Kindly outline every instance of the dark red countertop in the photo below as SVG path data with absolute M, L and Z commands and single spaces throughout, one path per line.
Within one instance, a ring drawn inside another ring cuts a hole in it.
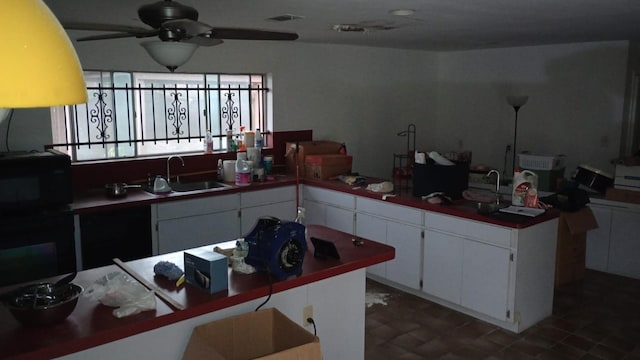
M 127 197 L 120 199 L 109 199 L 103 191 L 95 191 L 76 194 L 71 209 L 76 213 L 85 213 L 94 211 L 107 210 L 169 201 L 227 194 L 248 191 L 253 191 L 296 184 L 295 176 L 287 175 L 277 175 L 274 180 L 254 183 L 246 187 L 240 187 L 233 185 L 227 188 L 186 192 L 173 192 L 166 195 L 156 195 L 148 193 L 140 189 L 130 189 Z M 558 217 L 560 212 L 554 209 L 549 209 L 545 214 L 532 218 L 524 216 L 501 213 L 486 215 L 478 213 L 474 202 L 465 200 L 455 200 L 451 205 L 435 205 L 414 196 L 410 192 L 406 191 L 397 191 L 391 196 L 386 197 L 385 202 L 408 206 L 420 209 L 459 217 L 512 228 L 525 228 Z M 383 200 L 383 195 L 374 193 L 366 190 L 366 186 L 354 187 L 336 180 L 318 180 L 306 178 L 300 178 L 300 183 L 338 191 L 379 200 Z M 369 177 L 368 183 L 376 183 L 384 180 Z
M 74 194 L 74 201 L 71 205 L 72 211 L 79 214 L 97 211 L 110 210 L 135 206 L 179 200 L 227 194 L 250 191 L 254 191 L 296 184 L 295 177 L 284 175 L 277 175 L 273 180 L 261 182 L 255 182 L 248 186 L 237 186 L 228 183 L 229 187 L 191 191 L 187 192 L 173 192 L 161 195 L 149 193 L 139 188 L 129 188 L 126 196 L 122 198 L 109 198 L 104 189 L 92 189 Z
M 183 269 L 183 251 L 167 254 L 133 261 L 126 263 L 146 279 L 161 288 L 174 299 L 185 306 L 185 310 L 175 311 L 157 297 L 157 309 L 117 320 L 112 314 L 112 309 L 86 297 L 80 297 L 76 310 L 63 322 L 49 327 L 37 328 L 26 328 L 19 324 L 4 306 L 0 306 L 0 358 L 40 359 L 61 356 L 120 339 L 268 295 L 269 291 L 269 279 L 265 273 L 239 274 L 229 271 L 229 290 L 211 295 L 187 284 L 177 289 L 174 283 L 153 273 L 153 266 L 160 260 L 172 261 Z M 352 235 L 310 224 L 307 228 L 308 235 L 334 241 L 340 255 L 340 260 L 331 259 L 319 260 L 312 256 L 313 246 L 308 240 L 309 249 L 305 256 L 302 275 L 273 283 L 272 291 L 276 293 L 389 260 L 395 258 L 395 251 L 392 247 L 365 239 L 363 246 L 353 246 Z M 110 272 L 121 270 L 115 265 L 80 272 L 74 282 L 86 288 L 96 280 Z M 222 247 L 234 247 L 235 240 L 223 245 L 216 244 Z M 0 293 L 10 290 L 4 287 Z
M 553 219 L 559 216 L 560 212 L 555 209 L 549 209 L 542 215 L 532 218 L 524 216 L 503 213 L 499 213 L 488 215 L 484 215 L 477 212 L 477 203 L 463 199 L 454 201 L 449 205 L 441 205 L 431 204 L 419 197 L 413 196 L 410 191 L 395 191 L 392 196 L 388 196 L 385 198 L 383 194 L 379 194 L 368 191 L 365 186 L 351 186 L 336 180 L 325 180 L 303 179 L 304 184 L 315 186 L 379 200 L 383 200 L 387 202 L 416 208 L 420 209 L 459 217 L 512 228 L 524 228 Z M 384 180 L 370 178 L 367 183 L 377 183 Z

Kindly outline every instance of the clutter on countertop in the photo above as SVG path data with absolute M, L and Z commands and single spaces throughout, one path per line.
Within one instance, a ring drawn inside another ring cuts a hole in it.
M 160 261 L 154 265 L 154 272 L 155 274 L 164 276 L 170 280 L 176 280 L 181 277 L 184 273 L 182 269 L 175 264 L 171 262 L 167 261 Z
M 104 305 L 115 308 L 112 313 L 115 317 L 120 318 L 136 314 L 145 311 L 156 309 L 156 302 L 155 293 L 146 289 L 146 288 L 123 272 L 117 271 L 108 274 L 98 279 L 89 287 L 84 291 L 84 296 L 97 300 Z
M 167 261 L 160 261 L 154 265 L 154 272 L 155 274 L 163 276 L 172 281 L 176 281 L 176 286 L 179 287 L 183 283 L 185 279 L 183 270 L 175 264 L 171 262 Z
M 214 251 L 199 248 L 184 250 L 185 281 L 189 284 L 206 291 L 212 294 L 220 291 L 224 291 L 228 289 L 228 266 L 227 257 Z
M 425 196 L 422 196 L 422 200 L 425 200 L 431 204 L 447 205 L 452 204 L 452 201 L 450 197 L 446 196 L 446 194 L 442 192 L 435 192 Z
M 542 198 L 539 200 L 562 211 L 569 212 L 575 212 L 586 206 L 586 204 L 590 202 L 588 193 L 584 190 L 579 188 L 577 182 L 573 181 L 565 181 L 560 184 L 557 193 Z
M 388 181 L 382 181 L 384 182 L 373 184 L 371 184 L 367 185 L 366 190 L 369 191 L 377 193 L 388 193 L 393 192 L 394 188 L 393 183 L 392 183 Z
M 348 185 L 353 186 L 362 186 L 366 184 L 367 180 L 367 178 L 363 176 L 355 175 L 340 175 L 336 177 L 336 179 Z

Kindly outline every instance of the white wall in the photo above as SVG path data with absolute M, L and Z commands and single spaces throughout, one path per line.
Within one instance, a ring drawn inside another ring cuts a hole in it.
M 543 155 L 565 154 L 567 158 L 567 176 L 580 164 L 588 164 L 613 173 L 613 166 L 608 162 L 618 156 L 624 98 L 628 42 L 608 42 L 514 48 L 443 53 L 439 54 L 438 87 L 438 117 L 433 129 L 437 138 L 435 146 L 441 149 L 457 149 L 460 139 L 464 148 L 472 150 L 474 162 L 503 167 L 505 146 L 513 143 L 514 123 L 514 110 L 505 100 L 506 95 L 529 95 L 529 101 L 519 110 L 517 150 L 529 150 L 533 153 Z
M 354 170 L 367 175 L 389 178 L 393 162 L 393 153 L 404 153 L 407 139 L 396 135 L 413 122 L 417 127 L 417 150 L 447 151 L 462 148 L 472 150 L 474 163 L 486 163 L 502 169 L 505 147 L 513 139 L 513 112 L 504 99 L 507 94 L 523 93 L 531 97 L 519 114 L 518 150 L 526 149 L 542 154 L 565 153 L 568 157 L 568 172 L 581 162 L 612 171 L 608 161 L 618 154 L 628 42 L 595 43 L 438 53 L 392 49 L 295 43 L 228 41 L 219 46 L 198 49 L 193 58 L 179 70 L 185 72 L 268 72 L 273 74 L 274 116 L 275 130 L 313 129 L 315 138 L 346 142 L 348 151 L 354 156 Z M 166 71 L 152 60 L 133 39 L 75 43 L 84 69 Z M 16 110 L 9 141 L 13 150 L 38 148 L 50 141 L 48 112 L 40 110 Z M 6 121 L 0 125 L 0 135 L 4 140 Z

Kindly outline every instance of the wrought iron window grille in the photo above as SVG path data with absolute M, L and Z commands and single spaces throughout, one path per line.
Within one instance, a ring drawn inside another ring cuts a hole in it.
M 265 94 L 269 89 L 260 85 L 229 85 L 216 87 L 196 85 L 151 86 L 103 86 L 100 82 L 97 86 L 87 86 L 89 101 L 85 104 L 74 105 L 64 107 L 64 138 L 46 147 L 62 149 L 72 153 L 72 158 L 79 161 L 77 153 L 85 149 L 113 147 L 116 154 L 103 157 L 110 158 L 144 156 L 137 148 L 150 144 L 154 145 L 197 141 L 201 145 L 209 129 L 217 150 L 224 150 L 226 146 L 226 134 L 229 129 L 237 133 L 242 125 L 247 131 L 257 128 L 266 129 L 265 114 Z M 118 154 L 118 148 L 124 145 L 133 148 L 133 154 Z

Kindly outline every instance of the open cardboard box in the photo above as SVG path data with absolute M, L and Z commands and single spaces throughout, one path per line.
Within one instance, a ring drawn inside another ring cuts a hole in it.
M 287 173 L 292 174 L 296 174 L 296 158 L 300 176 L 303 176 L 305 169 L 305 159 L 307 155 L 339 154 L 341 148 L 344 144 L 336 142 L 320 140 L 322 141 L 302 141 L 297 143 L 293 142 L 287 142 L 285 152 Z M 296 144 L 298 147 L 298 151 L 296 154 Z
M 557 240 L 555 284 L 557 286 L 579 280 L 583 279 L 585 270 L 586 240 L 586 235 L 587 231 L 598 228 L 598 224 L 592 211 L 589 207 L 585 207 L 575 212 L 562 212 L 559 218 Z
M 291 320 L 276 309 L 271 308 L 222 319 L 195 327 L 193 331 L 182 358 L 188 360 L 202 359 L 225 360 L 246 360 L 250 359 L 273 360 L 322 360 L 319 338 Z

